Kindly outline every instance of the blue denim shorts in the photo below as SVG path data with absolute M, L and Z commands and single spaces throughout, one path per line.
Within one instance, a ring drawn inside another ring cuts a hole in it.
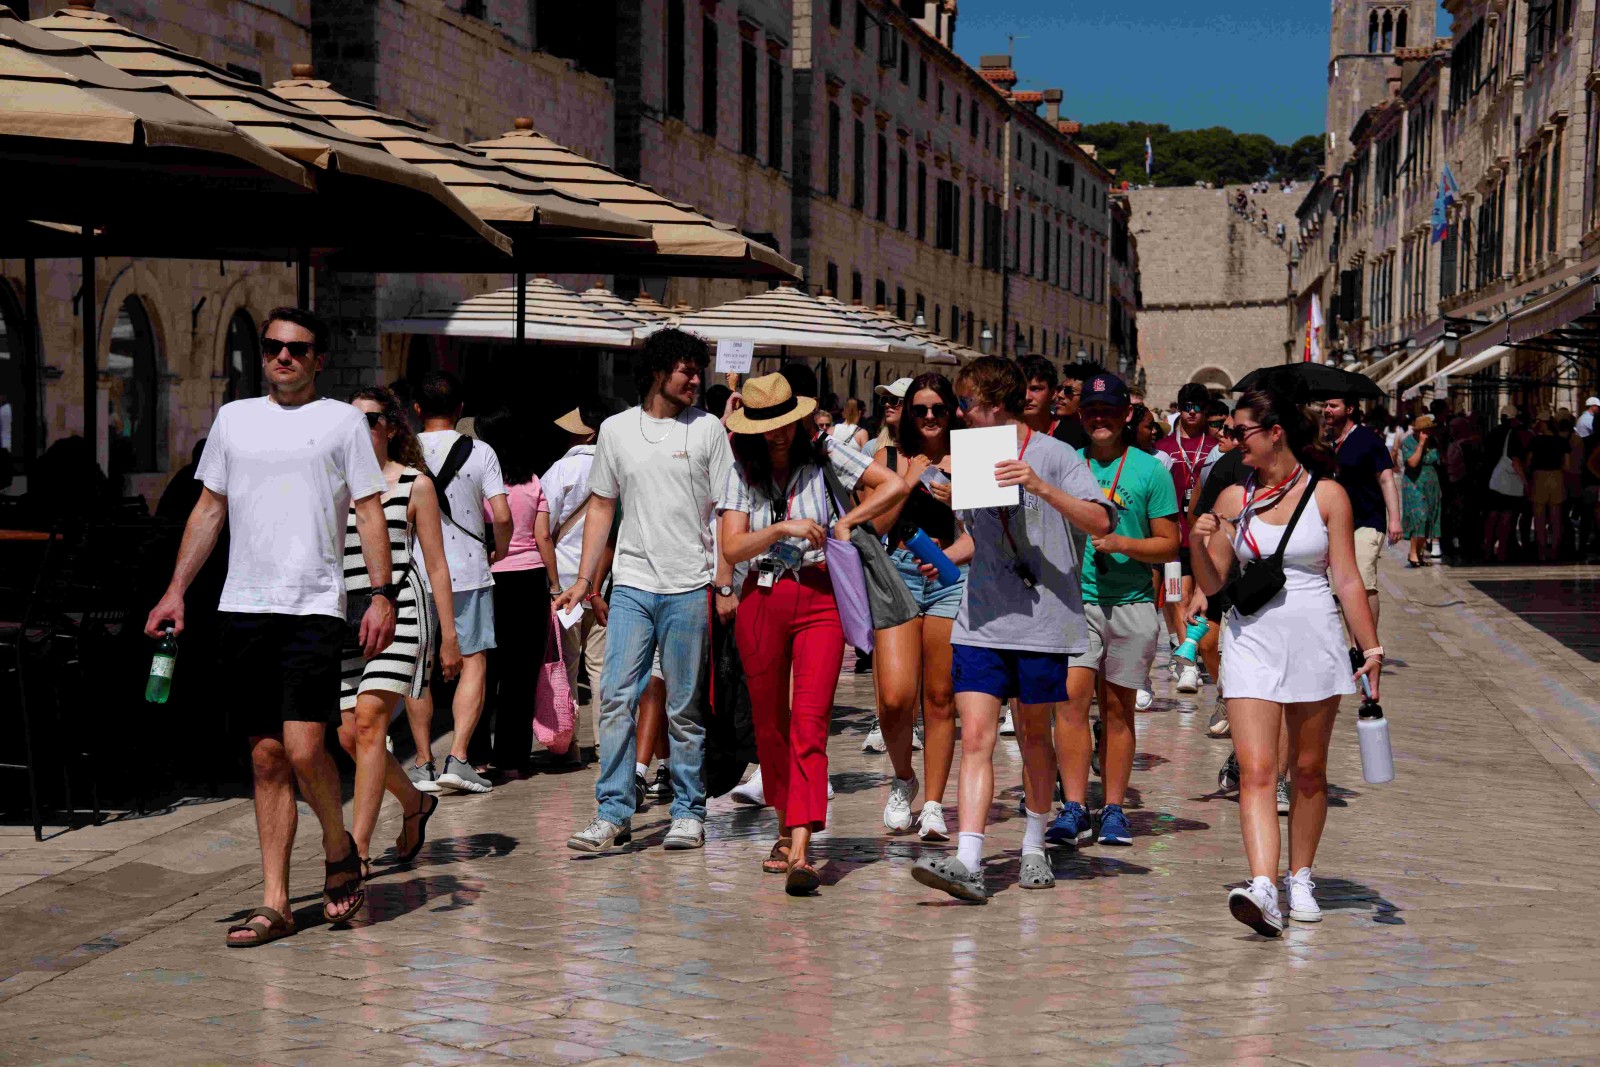
M 941 585 L 937 579 L 925 579 L 920 570 L 918 561 L 906 548 L 900 548 L 891 553 L 891 559 L 915 601 L 922 616 L 954 620 L 957 615 L 962 599 L 969 568 L 964 565 L 960 567 L 961 577 L 957 582 L 947 586 Z
M 1023 704 L 1059 703 L 1067 699 L 1067 676 L 1071 655 L 1064 653 L 1048 653 L 953 644 L 952 673 L 955 693 L 976 692 L 995 697 L 1003 701 L 1015 696 Z
M 453 592 L 453 604 L 455 625 L 460 650 L 463 655 L 469 655 L 496 647 L 493 602 L 493 587 L 472 590 Z

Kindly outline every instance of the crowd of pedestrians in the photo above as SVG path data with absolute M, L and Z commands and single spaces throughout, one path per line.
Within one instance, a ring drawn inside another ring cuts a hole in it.
M 812 838 L 829 825 L 828 735 L 846 641 L 872 656 L 878 743 L 893 769 L 881 820 L 887 833 L 915 833 L 925 849 L 909 871 L 919 883 L 967 901 L 988 900 L 985 856 L 998 738 L 1015 733 L 1023 761 L 1021 888 L 1054 886 L 1050 849 L 1131 845 L 1137 833 L 1125 810 L 1134 768 L 1136 713 L 1151 707 L 1151 670 L 1170 669 L 1181 693 L 1217 682 L 1220 702 L 1206 731 L 1233 740 L 1250 882 L 1228 899 L 1233 915 L 1264 935 L 1281 930 L 1277 812 L 1289 808 L 1289 917 L 1318 919 L 1310 874 L 1326 811 L 1326 753 L 1340 697 L 1352 692 L 1351 645 L 1375 691 L 1383 654 L 1376 632 L 1376 563 L 1382 540 L 1437 538 L 1451 464 L 1435 415 L 1387 442 L 1344 400 L 1327 402 L 1320 431 L 1289 383 L 1273 381 L 1227 408 L 1198 385 L 1181 390 L 1169 428 L 1116 374 L 993 357 L 875 388 L 876 413 L 854 400 L 818 404 L 815 376 L 803 366 L 708 390 L 706 343 L 675 328 L 654 333 L 633 362 L 640 404 L 614 415 L 580 405 L 541 428 L 511 410 L 486 411 L 465 425 L 462 383 L 436 371 L 406 391 L 364 387 L 345 402 L 316 395 L 327 327 L 303 310 L 277 309 L 262 332 L 266 396 L 223 406 L 194 468 L 199 485 L 169 589 L 149 615 L 146 633 L 183 630 L 185 594 L 227 526 L 227 576 L 220 595 L 222 661 L 249 736 L 265 879 L 261 905 L 228 933 L 228 945 L 255 946 L 294 933 L 287 888 L 297 786 L 323 830 L 325 919 L 348 923 L 362 909 L 383 793 L 402 808 L 392 862 L 414 861 L 442 795 L 483 793 L 531 772 L 536 728 L 553 702 L 577 718 L 547 746 L 558 765 L 598 760 L 594 815 L 567 844 L 594 853 L 629 843 L 635 814 L 653 802 L 670 803 L 669 851 L 704 846 L 708 771 L 706 663 L 717 633 L 732 639 L 760 767 L 734 794 L 777 812 L 777 838 L 757 861 L 797 896 L 821 886 Z M 956 430 L 989 427 L 1015 434 L 1016 458 L 996 464 L 994 484 L 1017 492 L 1014 506 L 955 510 L 950 473 Z M 1500 435 L 1503 452 L 1535 472 L 1554 470 L 1547 426 Z M 341 817 L 338 772 L 323 742 L 330 723 L 357 768 L 351 827 Z M 453 684 L 449 749 L 434 762 L 433 675 Z M 403 698 L 416 757 L 399 763 L 384 742 Z M 539 434 L 560 435 L 565 450 L 540 476 L 535 459 Z M 963 746 L 953 828 L 945 813 L 959 724 Z M 1178 639 L 1203 632 L 1197 651 L 1174 655 Z M 1091 806 L 1091 773 L 1101 774 L 1100 803 Z M 1161 608 L 1171 644 L 1160 661 Z M 593 699 L 572 708 L 582 678 Z

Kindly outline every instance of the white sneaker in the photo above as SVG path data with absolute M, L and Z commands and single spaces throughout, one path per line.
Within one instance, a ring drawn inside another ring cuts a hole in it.
M 1278 906 L 1276 886 L 1270 877 L 1261 876 L 1254 879 L 1248 888 L 1236 888 L 1231 891 L 1228 898 L 1229 909 L 1234 918 L 1264 937 L 1278 937 L 1283 929 L 1283 919 Z
M 1289 917 L 1295 921 L 1311 923 L 1320 922 L 1322 918 L 1322 912 L 1313 894 L 1315 884 L 1312 880 L 1310 868 L 1306 867 L 1288 874 L 1285 881 L 1289 900 Z
M 1225 700 L 1219 696 L 1214 706 L 1214 710 L 1208 722 L 1206 732 L 1209 737 L 1221 739 L 1230 736 L 1231 729 Z
M 834 788 L 831 782 L 831 776 L 828 781 L 826 797 L 830 802 L 835 798 Z
M 1153 693 L 1147 689 L 1139 688 L 1136 693 L 1136 699 L 1135 706 L 1137 711 L 1147 711 L 1153 705 Z
M 914 727 L 912 746 L 914 751 L 920 751 L 924 749 L 924 739 L 921 727 Z
M 1176 688 L 1179 693 L 1197 693 L 1200 688 L 1200 679 L 1198 667 L 1191 663 L 1185 663 L 1180 666 Z
M 1010 709 L 1008 708 L 1005 712 L 1004 716 L 999 725 L 997 733 L 1001 736 L 1015 736 L 1016 732 Z
M 732 798 L 738 803 L 758 807 L 766 806 L 761 774 L 759 766 L 748 780 L 731 791 Z
M 914 774 L 909 780 L 896 778 L 892 780 L 889 797 L 883 812 L 883 824 L 891 831 L 904 831 L 910 829 L 912 822 L 911 804 L 920 785 Z
M 886 753 L 886 744 L 880 726 L 875 723 L 871 730 L 863 742 L 861 748 L 862 752 L 875 753 Z
M 1275 794 L 1277 811 L 1278 815 L 1289 815 L 1291 810 L 1291 800 L 1288 779 L 1281 777 L 1277 779 Z
M 931 842 L 942 842 L 950 839 L 945 821 L 942 806 L 939 802 L 929 801 L 924 804 L 919 819 L 918 835 L 920 840 Z

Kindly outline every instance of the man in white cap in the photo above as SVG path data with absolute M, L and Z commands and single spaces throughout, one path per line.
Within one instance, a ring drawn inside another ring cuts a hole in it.
M 1578 419 L 1576 425 L 1576 432 L 1580 438 L 1588 438 L 1593 434 L 1596 414 L 1600 409 L 1600 397 L 1590 396 L 1585 400 L 1585 411 Z
M 868 456 L 875 456 L 878 451 L 887 445 L 893 445 L 898 432 L 903 400 L 914 379 L 907 377 L 902 377 L 887 385 L 879 385 L 874 388 L 874 394 L 880 398 L 882 410 L 881 429 L 874 439 L 869 442 L 863 450 Z
M 589 478 L 595 452 L 598 413 L 586 414 L 576 407 L 553 422 L 568 435 L 568 450 L 539 479 L 550 507 L 553 538 L 556 548 L 558 581 L 562 589 L 577 576 L 582 549 L 585 514 L 590 493 Z M 591 701 L 579 710 L 579 719 L 570 751 L 571 763 L 582 765 L 582 749 L 596 747 L 596 712 L 600 669 L 603 662 L 606 636 L 606 605 L 602 596 L 585 601 L 581 621 L 562 630 L 563 650 L 571 691 L 576 694 L 579 659 L 587 661 L 592 693 Z

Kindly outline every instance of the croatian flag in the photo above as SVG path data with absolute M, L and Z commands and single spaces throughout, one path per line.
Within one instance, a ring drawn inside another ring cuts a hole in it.
M 1153 162 L 1153 149 L 1150 137 L 1147 135 L 1145 146 L 1146 151 L 1145 156 L 1145 168 L 1147 176 L 1151 174 Z
M 1306 337 L 1302 361 L 1314 363 L 1322 363 L 1321 344 L 1321 331 L 1324 325 L 1323 315 L 1318 294 L 1313 293 L 1308 316 Z
M 1436 244 L 1450 236 L 1449 208 L 1459 197 L 1459 187 L 1448 164 L 1444 164 L 1439 190 L 1433 208 L 1431 219 L 1431 244 Z

